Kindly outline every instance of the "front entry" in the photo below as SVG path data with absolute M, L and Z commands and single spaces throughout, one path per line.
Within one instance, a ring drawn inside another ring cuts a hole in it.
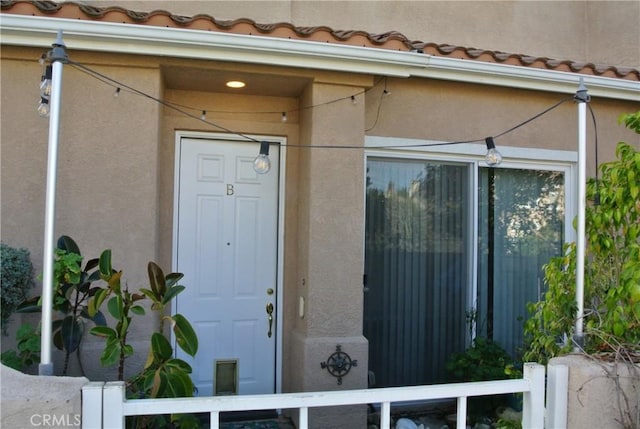
M 185 275 L 181 283 L 187 288 L 177 297 L 175 311 L 182 314 L 191 322 L 198 336 L 199 348 L 195 360 L 178 349 L 177 356 L 193 366 L 192 378 L 198 395 L 275 393 L 276 369 L 276 314 L 278 247 L 278 175 L 279 147 L 275 143 L 270 148 L 271 171 L 261 176 L 253 170 L 253 161 L 260 149 L 259 143 L 182 137 L 177 142 L 176 185 L 175 270 Z

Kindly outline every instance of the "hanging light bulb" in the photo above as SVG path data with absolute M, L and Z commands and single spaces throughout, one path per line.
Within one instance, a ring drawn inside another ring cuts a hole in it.
M 121 88 L 119 87 L 117 87 L 114 92 L 113 97 L 115 98 L 119 97 L 121 90 Z
M 354 94 L 353 96 L 352 94 L 351 98 L 352 104 L 355 104 L 353 105 L 357 104 L 357 100 Z
M 52 80 L 52 66 L 48 64 L 45 68 L 45 71 L 41 81 L 40 88 L 41 97 L 49 98 L 51 94 Z
M 287 114 L 286 112 L 282 112 L 281 121 L 282 122 L 284 123 L 287 122 L 288 118 L 287 119 Z
M 268 156 L 269 152 L 269 143 L 266 141 L 262 141 L 260 147 L 260 151 L 258 156 L 254 159 L 253 166 L 254 170 L 259 174 L 266 174 L 271 169 L 271 164 Z
M 41 97 L 41 101 L 37 109 L 38 114 L 42 117 L 48 117 L 50 112 L 50 108 L 49 101 L 46 97 Z
M 207 120 L 206 119 L 206 112 L 207 114 L 206 110 L 202 110 L 202 112 L 200 118 L 203 121 Z
M 488 151 L 485 157 L 485 160 L 488 166 L 496 166 L 500 164 L 502 160 L 502 156 L 498 150 L 496 149 L 493 137 L 487 137 L 485 140 L 486 146 Z

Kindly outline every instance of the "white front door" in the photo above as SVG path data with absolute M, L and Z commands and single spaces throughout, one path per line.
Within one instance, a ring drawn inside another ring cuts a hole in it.
M 216 393 L 214 376 L 216 361 L 227 363 L 220 370 L 233 380 L 233 366 L 237 365 L 237 394 L 275 393 L 277 276 L 278 178 L 279 146 L 271 144 L 269 157 L 273 166 L 268 174 L 260 175 L 253 170 L 253 160 L 259 152 L 259 144 L 243 142 L 182 137 L 178 142 L 177 157 L 177 207 L 175 269 L 185 275 L 181 283 L 187 288 L 177 298 L 175 309 L 190 321 L 198 335 L 199 349 L 194 360 L 179 349 L 176 355 L 193 366 L 192 378 L 200 396 L 209 396 Z M 266 309 L 271 305 L 273 310 L 271 323 Z M 229 380 L 220 380 L 231 393 Z

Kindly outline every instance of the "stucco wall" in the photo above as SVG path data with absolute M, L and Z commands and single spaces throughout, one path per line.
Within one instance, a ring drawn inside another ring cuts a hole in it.
M 577 106 L 569 95 L 490 87 L 485 85 L 464 84 L 440 80 L 408 79 L 388 79 L 366 93 L 367 110 L 366 119 L 367 135 L 443 141 L 474 140 L 496 135 L 513 127 L 563 100 L 567 100 L 564 104 L 535 120 L 495 140 L 497 147 L 524 147 L 556 150 L 577 151 L 578 127 L 578 117 Z M 596 118 L 598 142 L 598 163 L 615 160 L 615 146 L 618 141 L 625 141 L 640 149 L 640 139 L 637 134 L 618 124 L 618 115 L 639 110 L 639 103 L 614 101 L 595 97 L 589 102 Z M 595 132 L 592 120 L 589 116 L 587 123 L 588 174 L 595 175 Z M 380 98 L 380 92 L 386 87 L 389 94 Z
M 158 230 L 158 180 L 159 104 L 124 91 L 117 98 L 113 97 L 115 88 L 90 77 L 71 65 L 66 65 L 63 76 L 63 91 L 58 163 L 55 236 L 69 235 L 76 240 L 86 261 L 99 256 L 101 251 L 108 248 L 112 249 L 113 267 L 124 271 L 123 283 L 133 290 L 147 284 L 147 262 L 157 260 Z M 43 50 L 3 47 L 2 74 L 2 166 L 2 241 L 15 247 L 25 247 L 30 250 L 36 277 L 42 273 L 42 248 L 49 120 L 38 117 L 34 110 L 38 100 L 41 68 L 37 60 Z M 147 62 L 102 55 L 99 63 L 95 63 L 90 55 L 71 51 L 72 59 L 150 94 L 158 95 L 161 88 L 159 68 Z M 98 379 L 114 379 L 116 369 L 102 369 L 97 358 L 105 342 L 86 333 L 83 348 L 83 363 L 86 373 Z M 132 369 L 143 364 L 150 331 L 154 325 L 151 317 L 132 323 L 129 337 L 135 349 L 140 350 L 139 357 L 128 362 Z M 81 374 L 76 359 L 72 356 L 70 374 Z M 62 368 L 62 355 L 54 352 L 54 361 L 59 372 Z M 36 287 L 32 293 L 40 294 L 40 287 Z
M 2 380 L 0 397 L 2 408 L 0 426 L 4 428 L 28 428 L 37 427 L 60 428 L 81 427 L 81 388 L 89 381 L 83 377 L 54 377 L 26 375 L 0 364 L 0 376 Z
M 604 362 L 582 355 L 570 355 L 551 359 L 549 365 L 566 365 L 569 369 L 567 429 L 600 428 L 619 429 L 638 426 L 640 422 L 640 365 L 631 366 L 627 364 Z

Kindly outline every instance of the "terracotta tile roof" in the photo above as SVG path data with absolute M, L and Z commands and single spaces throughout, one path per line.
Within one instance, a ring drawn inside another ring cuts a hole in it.
M 585 63 L 568 60 L 560 60 L 458 46 L 417 41 L 411 41 L 402 34 L 394 31 L 378 34 L 355 30 L 341 31 L 324 26 L 312 27 L 300 27 L 287 23 L 261 24 L 247 18 L 232 20 L 220 20 L 205 14 L 190 16 L 175 15 L 163 10 L 157 10 L 150 12 L 138 12 L 117 6 L 101 7 L 87 5 L 71 1 L 60 3 L 50 1 L 0 0 L 2 13 L 42 16 L 144 25 L 224 32 L 275 37 L 395 50 L 416 51 L 430 55 L 560 71 L 577 73 L 637 81 L 640 81 L 640 69 Z

